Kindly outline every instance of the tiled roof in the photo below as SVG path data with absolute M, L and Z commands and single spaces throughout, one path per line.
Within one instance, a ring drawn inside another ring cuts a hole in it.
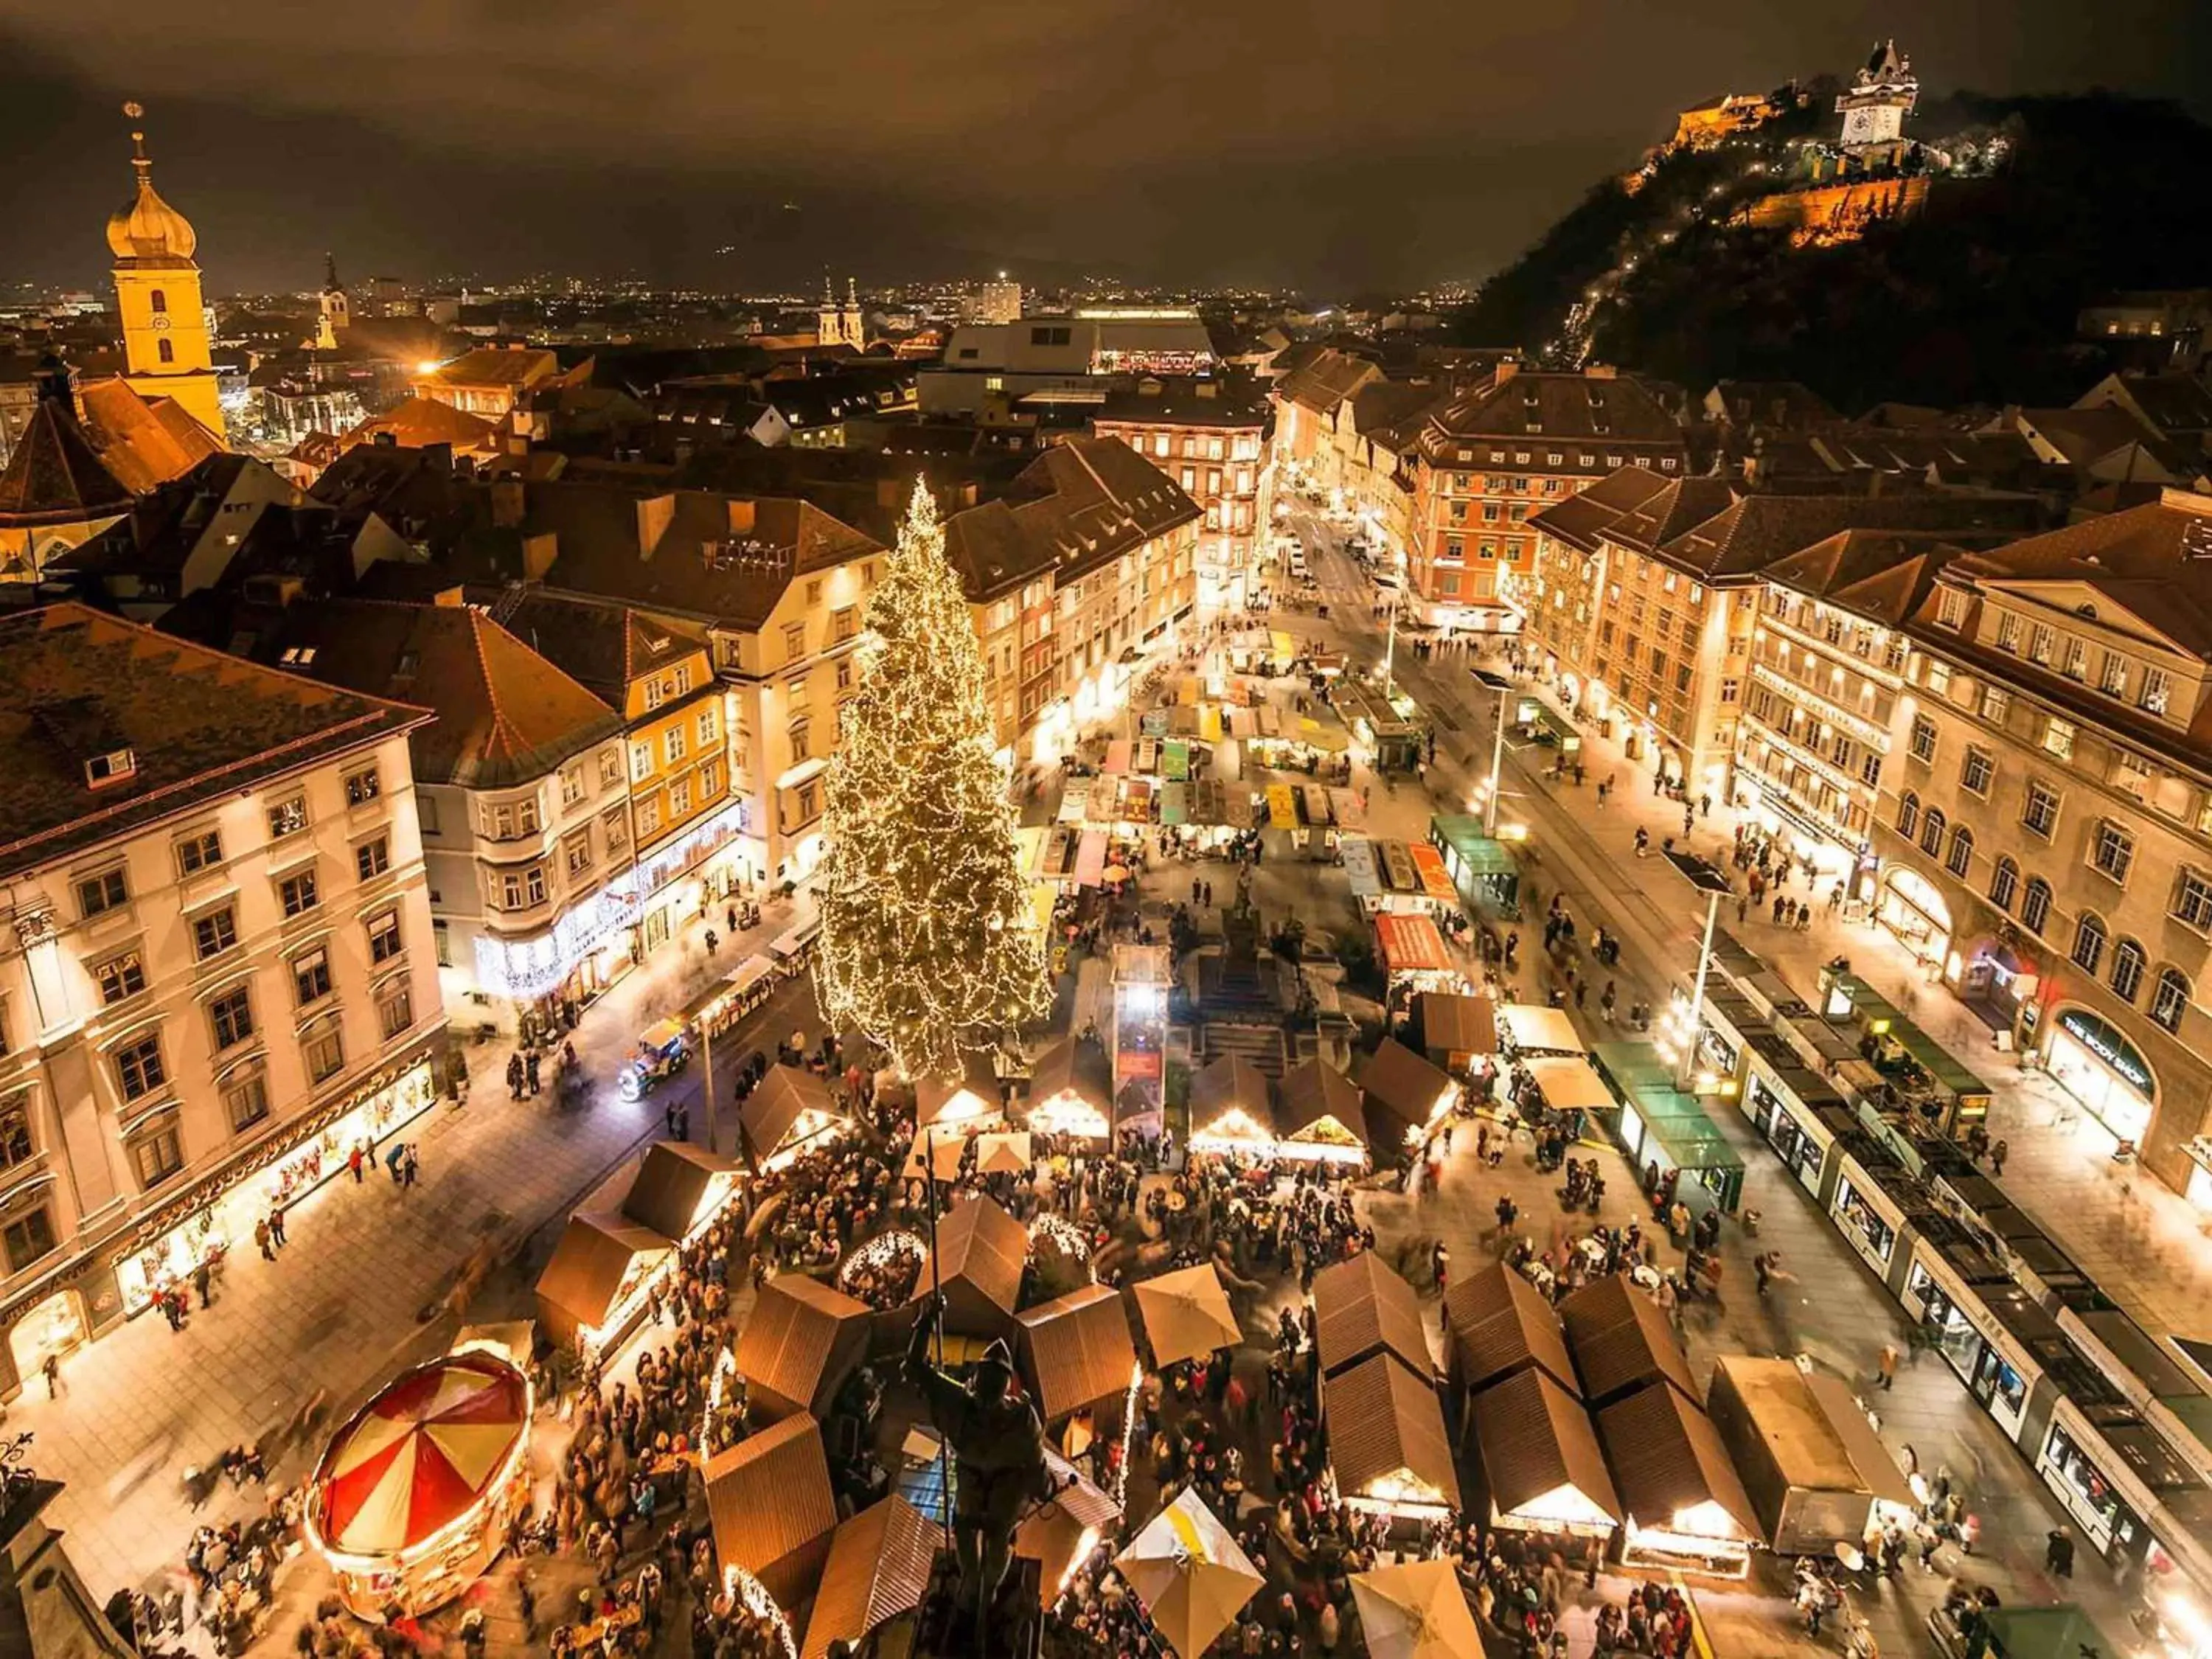
M 436 710 L 435 722 L 412 733 L 410 746 L 417 781 L 501 788 L 544 775 L 578 752 L 623 729 L 620 714 L 474 607 L 349 599 L 300 600 L 287 608 L 279 628 L 257 645 L 256 655 L 334 685 L 421 704 Z
M 54 568 L 105 574 L 173 575 L 179 574 L 244 470 L 264 465 L 243 454 L 222 453 L 208 458 L 181 477 L 160 484 L 132 501 L 125 516 L 88 541 L 51 562 Z
M 249 788 L 300 768 L 350 753 L 430 718 L 423 710 L 349 693 L 180 641 L 70 602 L 0 618 L 0 876 L 33 867 Z M 94 789 L 87 781 L 87 762 L 127 746 L 137 768 L 128 777 Z
M 1768 381 L 1724 380 L 1717 382 L 1710 403 L 1717 399 L 1725 419 L 1737 423 L 1784 428 L 1798 428 L 1840 420 L 1839 413 L 1815 392 L 1794 380 Z
M 0 471 L 0 529 L 80 524 L 129 511 L 134 495 L 102 462 L 65 398 L 45 396 L 39 400 L 4 471 Z
M 1091 415 L 1094 422 L 1201 427 L 1259 428 L 1267 423 L 1270 412 L 1266 395 L 1255 380 L 1246 375 L 1117 377 Z
M 485 347 L 471 349 L 422 377 L 421 382 L 468 388 L 520 386 L 550 376 L 558 370 L 558 360 L 551 350 Z
M 1431 459 L 1450 461 L 1452 447 L 1458 443 L 1559 441 L 1597 445 L 1662 445 L 1676 450 L 1686 447 L 1681 426 L 1643 383 L 1629 376 L 1522 370 L 1501 378 L 1494 376 L 1452 401 L 1432 416 L 1421 446 Z
M 1413 1011 L 1420 1028 L 1424 1047 L 1427 1049 L 1483 1055 L 1497 1052 L 1496 1002 L 1490 997 L 1426 991 L 1415 996 Z
M 2022 426 L 2045 439 L 2072 465 L 2085 465 L 2134 443 L 2150 443 L 2156 434 L 2132 413 L 2120 407 L 2106 406 L 2091 409 L 2037 409 L 2019 410 L 2018 418 Z
M 1593 1281 L 1564 1299 L 1559 1310 L 1585 1396 L 1601 1405 L 1652 1380 L 1666 1380 L 1694 1402 L 1698 1394 L 1680 1344 L 1658 1306 L 1620 1273 Z
M 1739 490 L 1726 480 L 1710 477 L 1668 480 L 1663 488 L 1622 514 L 1602 531 L 1605 540 L 1649 553 L 1665 543 L 1726 510 L 1739 498 Z
M 1486 1480 L 1496 1510 L 1506 1514 L 1569 1485 L 1618 1521 L 1621 1506 L 1589 1416 L 1581 1403 L 1540 1369 L 1527 1369 L 1472 1396 L 1467 1408 L 1474 1421 Z
M 1090 1405 L 1120 1396 L 1128 1387 L 1136 1358 L 1126 1308 L 1119 1291 L 1094 1283 L 1022 1312 L 1018 1316 L 1024 1374 L 1034 1388 L 1040 1414 L 1049 1422 Z
M 1703 1504 L 1712 1503 L 1728 1516 L 1744 1539 L 1761 1535 L 1759 1521 L 1717 1431 L 1706 1413 L 1669 1385 L 1656 1382 L 1596 1413 L 1596 1425 L 1623 1506 L 1640 1524 L 1650 1525 Z
M 1604 477 L 1577 494 L 1547 507 L 1528 520 L 1535 528 L 1587 553 L 1597 550 L 1599 533 L 1671 486 L 1673 481 L 1650 469 L 1627 466 Z
M 971 602 L 983 602 L 1051 571 L 1063 582 L 1076 580 L 1150 540 L 1203 517 L 1203 510 L 1165 475 L 1119 439 L 1079 438 L 1048 448 L 1022 471 L 1008 495 L 954 514 L 946 522 L 947 554 Z
M 1719 507 L 1693 526 L 1656 543 L 1639 540 L 1631 544 L 1650 549 L 1666 562 L 1704 580 L 1762 572 L 1773 562 L 1845 529 L 1885 529 L 1939 532 L 2029 531 L 2039 523 L 2040 507 L 2032 496 L 2002 495 L 1976 495 L 1926 493 L 1875 496 L 1747 495 Z M 1624 527 L 1618 523 L 1606 533 L 1613 535 Z M 1670 529 L 1680 514 L 1668 519 Z
M 1282 374 L 1274 385 L 1273 396 L 1280 402 L 1295 404 L 1320 414 L 1328 414 L 1371 381 L 1381 379 L 1382 371 L 1372 362 L 1323 346 Z
M 915 1298 L 926 1296 L 935 1281 L 949 1287 L 955 1280 L 964 1280 L 976 1289 L 989 1304 L 1010 1316 L 1018 1306 L 1028 1251 L 1028 1237 L 1024 1228 L 993 1200 L 980 1196 L 957 1203 L 942 1216 L 937 1228 L 937 1255 L 934 1264 L 927 1260 L 917 1279 Z
M 1430 1379 L 1409 1370 L 1389 1352 L 1377 1352 L 1364 1362 L 1328 1378 L 1323 1389 L 1323 1407 L 1330 1464 L 1340 1492 L 1361 1493 L 1370 1484 L 1405 1471 L 1442 1493 L 1445 1502 L 1456 1510 L 1462 1501 L 1458 1476 L 1436 1389 Z
M 784 1272 L 765 1281 L 741 1332 L 734 1355 L 738 1372 L 749 1382 L 806 1409 L 827 1407 L 821 1396 L 830 1368 L 849 1325 L 873 1316 L 866 1304 L 805 1274 Z
M 1455 1373 L 1462 1387 L 1478 1391 L 1498 1379 L 1534 1364 L 1571 1393 L 1579 1394 L 1579 1385 L 1556 1313 L 1548 1301 L 1522 1274 L 1500 1262 L 1451 1283 L 1445 1292 L 1444 1311 Z
M 1375 1250 L 1364 1250 L 1316 1274 L 1310 1292 L 1316 1319 L 1316 1342 L 1324 1374 L 1334 1375 L 1380 1352 L 1392 1354 L 1425 1381 L 1435 1369 L 1417 1297 L 1410 1283 L 1384 1263 Z
M 398 447 L 419 448 L 435 444 L 450 444 L 457 453 L 495 453 L 500 447 L 500 429 L 495 423 L 438 400 L 417 395 L 409 398 L 380 414 L 363 421 L 340 438 L 341 448 L 349 449 L 385 440 Z
M 1434 1103 L 1452 1082 L 1447 1074 L 1395 1039 L 1386 1038 L 1358 1073 L 1357 1079 L 1366 1098 L 1382 1106 L 1406 1127 L 1425 1126 Z
M 219 441 L 173 398 L 148 399 L 120 377 L 87 383 L 79 389 L 87 430 L 108 471 L 130 490 L 142 492 L 182 475 L 222 448 Z
M 828 1659 L 832 1642 L 842 1642 L 856 1650 L 881 1623 L 919 1606 L 927 1589 L 941 1532 L 902 1497 L 894 1492 L 841 1524 L 836 1530 L 809 1619 L 799 1659 Z
M 531 588 L 515 590 L 495 605 L 494 612 L 511 632 L 617 709 L 624 706 L 629 687 L 640 677 L 709 647 L 703 629 L 667 623 L 623 605 Z

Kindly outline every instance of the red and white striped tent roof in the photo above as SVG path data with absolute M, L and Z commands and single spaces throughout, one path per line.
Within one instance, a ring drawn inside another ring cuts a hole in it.
M 435 1359 L 402 1374 L 352 1418 L 334 1437 L 316 1471 L 312 1501 L 317 1531 L 329 1549 L 351 1555 L 388 1555 L 408 1550 L 467 1514 L 495 1484 L 526 1427 L 529 1407 L 526 1380 L 514 1366 L 492 1353 L 478 1351 Z

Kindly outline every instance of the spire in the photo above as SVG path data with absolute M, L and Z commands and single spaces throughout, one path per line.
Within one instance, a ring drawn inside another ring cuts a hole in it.
M 336 267 L 334 253 L 326 252 L 326 270 L 325 292 L 334 293 L 343 291 L 343 286 Z
M 135 101 L 124 104 L 123 112 L 134 125 L 131 130 L 135 187 L 132 200 L 109 218 L 106 239 L 116 258 L 164 264 L 189 264 L 196 247 L 196 233 L 184 216 L 161 198 L 152 185 L 150 161 L 143 129 L 136 125 L 144 115 L 143 106 Z
M 133 147 L 132 164 L 138 190 L 143 192 L 150 190 L 151 161 L 145 147 L 144 132 L 135 125 L 145 116 L 143 106 L 132 100 L 122 105 L 122 112 L 135 125 L 130 134 Z
M 858 308 L 856 278 L 848 276 L 848 282 L 847 304 L 848 308 Z

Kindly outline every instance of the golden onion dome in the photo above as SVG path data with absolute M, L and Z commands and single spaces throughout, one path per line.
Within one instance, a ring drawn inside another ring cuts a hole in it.
M 190 222 L 156 192 L 150 180 L 151 161 L 145 150 L 143 131 L 131 131 L 136 190 L 132 199 L 110 217 L 106 228 L 107 243 L 117 259 L 147 261 L 190 261 L 196 249 L 197 234 Z M 125 112 L 135 118 L 143 112 L 135 104 L 125 105 Z

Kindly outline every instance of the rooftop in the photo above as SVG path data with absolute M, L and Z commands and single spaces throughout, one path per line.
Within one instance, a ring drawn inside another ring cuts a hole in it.
M 1006 495 L 954 514 L 946 520 L 947 554 L 971 602 L 984 602 L 1051 571 L 1060 582 L 1074 580 L 1152 538 L 1202 518 L 1202 509 L 1168 477 L 1117 438 L 1080 438 L 1047 449 L 1021 471 Z

